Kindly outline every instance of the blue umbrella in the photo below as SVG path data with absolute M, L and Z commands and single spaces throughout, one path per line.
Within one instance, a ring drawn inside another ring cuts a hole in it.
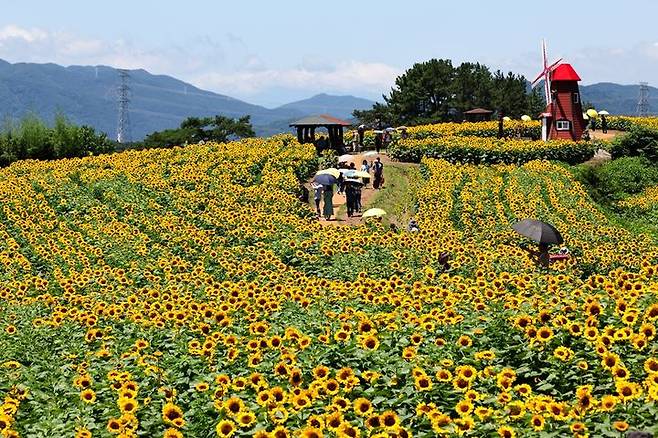
M 321 174 L 315 176 L 314 181 L 315 182 L 322 185 L 329 186 L 337 183 L 337 178 L 332 175 L 328 174 Z

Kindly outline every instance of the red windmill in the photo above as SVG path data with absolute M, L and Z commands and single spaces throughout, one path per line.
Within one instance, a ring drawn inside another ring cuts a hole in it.
M 562 58 L 548 66 L 545 40 L 542 43 L 543 70 L 531 84 L 534 88 L 543 78 L 547 107 L 542 116 L 542 140 L 562 139 L 581 140 L 586 125 L 583 115 L 578 83 L 581 79 L 570 64 L 561 63 Z

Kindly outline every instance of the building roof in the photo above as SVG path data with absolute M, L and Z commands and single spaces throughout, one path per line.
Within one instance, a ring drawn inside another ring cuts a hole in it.
M 551 81 L 580 81 L 581 79 L 571 65 L 564 63 L 566 64 L 561 64 L 556 67 L 553 71 L 551 77 Z
M 494 112 L 491 110 L 489 110 L 481 108 L 476 108 L 465 112 L 464 114 L 491 114 Z
M 291 127 L 295 126 L 350 126 L 352 123 L 327 115 L 320 115 L 318 116 L 309 116 L 301 119 L 290 124 Z

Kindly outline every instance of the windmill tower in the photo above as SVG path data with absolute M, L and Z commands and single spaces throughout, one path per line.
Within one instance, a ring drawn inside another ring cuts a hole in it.
M 543 68 L 532 84 L 533 88 L 543 79 L 545 96 L 547 104 L 545 112 L 541 114 L 542 122 L 542 139 L 545 141 L 549 139 L 569 139 L 577 141 L 581 139 L 586 127 L 585 121 L 583 117 L 581 101 L 578 84 L 581 79 L 570 64 L 563 63 L 561 58 L 549 65 L 545 41 L 542 41 L 542 54 Z
M 118 70 L 120 79 L 120 83 L 117 90 L 118 112 L 117 139 L 117 143 L 130 143 L 132 140 L 128 108 L 130 101 L 130 88 L 129 84 L 130 76 L 128 70 Z

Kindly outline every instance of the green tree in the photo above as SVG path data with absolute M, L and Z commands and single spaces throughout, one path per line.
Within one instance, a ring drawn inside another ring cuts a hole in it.
M 506 116 L 517 119 L 529 111 L 529 99 L 527 89 L 527 80 L 521 75 L 516 75 L 510 72 L 506 75 L 499 70 L 494 73 L 491 87 L 492 91 L 492 104 L 495 110 L 500 111 Z
M 461 121 L 464 112 L 477 107 L 486 108 L 491 108 L 492 90 L 492 75 L 488 67 L 478 63 L 467 63 L 462 64 L 455 69 L 453 84 L 453 107 L 457 110 L 457 114 Z
M 389 97 L 385 97 L 386 104 L 389 106 L 391 114 L 397 123 L 408 124 L 420 124 L 447 120 L 448 114 L 452 101 L 452 89 L 454 74 L 454 69 L 450 60 L 442 60 L 433 59 L 423 63 L 418 63 L 396 79 L 396 86 L 392 89 Z
M 143 143 L 145 148 L 178 146 L 206 141 L 224 142 L 240 138 L 246 138 L 256 136 L 248 115 L 237 119 L 228 118 L 223 116 L 217 115 L 218 116 L 201 118 L 197 117 L 190 117 L 183 121 L 179 128 L 155 132 L 147 136 Z

